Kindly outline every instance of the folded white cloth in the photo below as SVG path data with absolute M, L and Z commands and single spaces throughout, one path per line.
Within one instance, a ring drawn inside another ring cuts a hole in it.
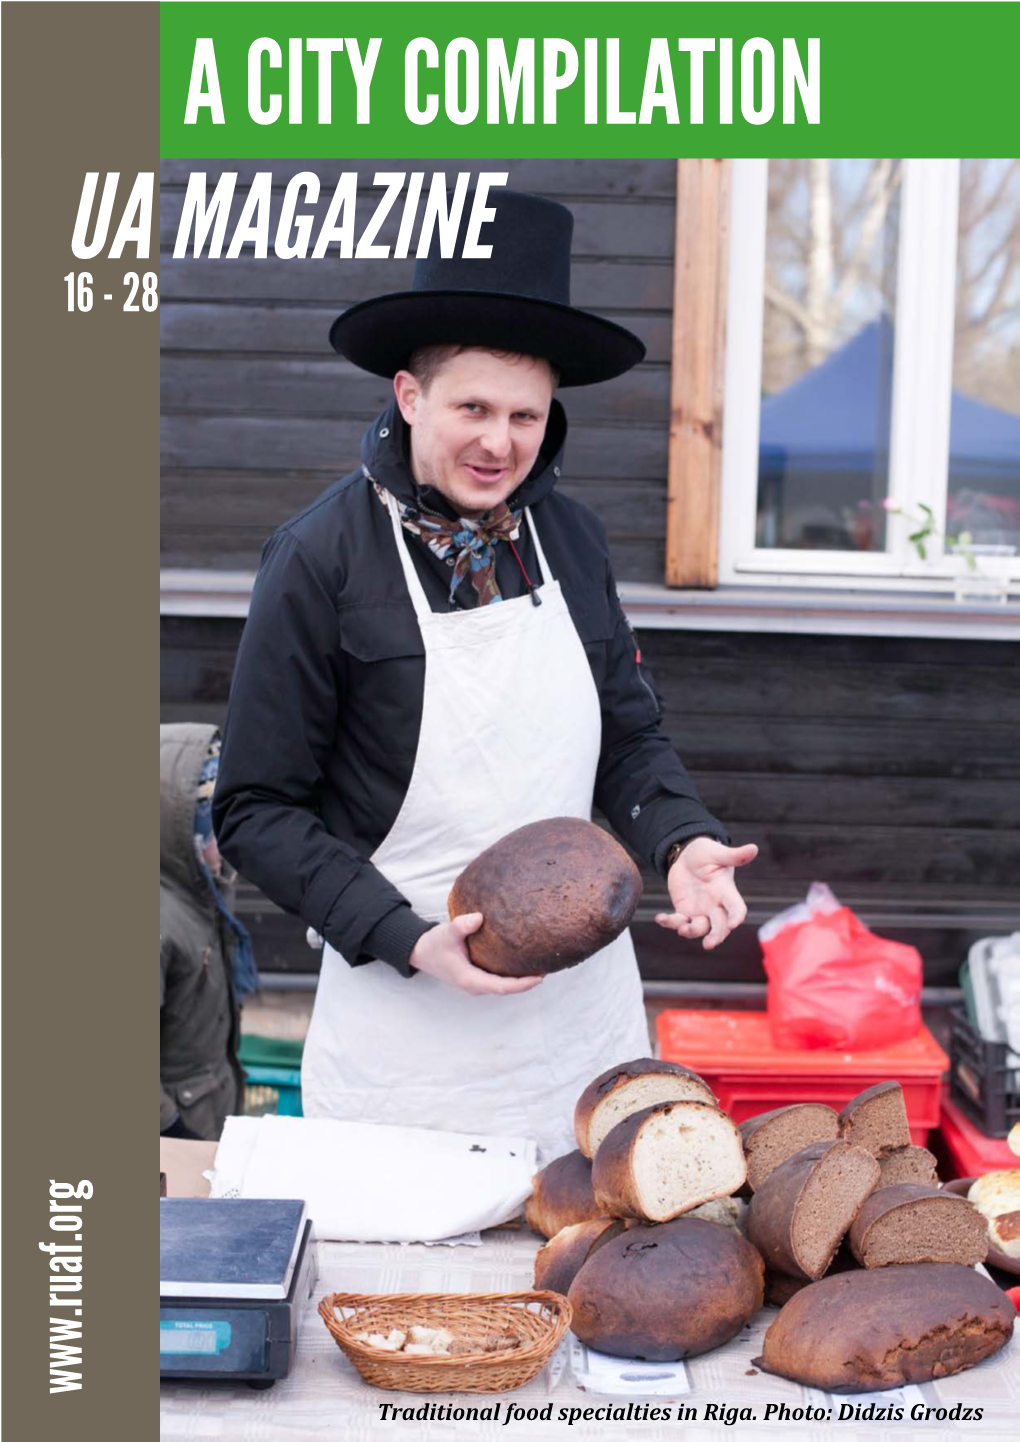
M 532 1140 L 444 1132 L 325 1119 L 269 1116 L 228 1118 L 218 1147 L 211 1196 L 305 1199 L 318 1237 L 323 1240 L 424 1242 L 441 1240 L 495 1226 L 516 1216 L 530 1191 L 536 1165 L 536 1144 Z

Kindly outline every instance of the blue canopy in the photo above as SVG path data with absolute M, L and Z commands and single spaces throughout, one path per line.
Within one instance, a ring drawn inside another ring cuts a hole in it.
M 764 399 L 761 406 L 760 465 L 764 473 L 804 472 L 808 470 L 866 472 L 885 468 L 888 450 L 890 385 L 893 355 L 893 327 L 885 316 L 866 326 L 819 365 L 781 391 Z M 1020 417 L 953 391 L 951 399 L 950 478 L 960 484 L 996 484 L 1002 481 L 1020 481 Z

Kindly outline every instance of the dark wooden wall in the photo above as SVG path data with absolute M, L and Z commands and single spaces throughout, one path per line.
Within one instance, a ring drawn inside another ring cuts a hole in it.
M 414 261 L 256 258 L 248 246 L 235 260 L 172 258 L 189 173 L 206 168 L 209 195 L 222 170 L 238 171 L 228 241 L 256 171 L 273 169 L 274 226 L 288 179 L 311 169 L 322 181 L 319 203 L 298 210 L 316 215 L 313 242 L 341 171 L 359 171 L 358 234 L 383 192 L 371 186 L 376 171 L 423 169 L 423 162 L 291 161 L 163 161 L 161 171 L 161 394 L 162 564 L 254 570 L 264 539 L 274 528 L 357 464 L 360 435 L 391 396 L 389 382 L 356 370 L 331 352 L 326 336 L 333 317 L 354 301 L 409 285 Z M 598 511 L 610 534 L 621 576 L 655 583 L 663 580 L 676 164 L 672 160 L 485 161 L 484 170 L 509 172 L 509 185 L 565 201 L 575 214 L 571 299 L 636 331 L 649 349 L 645 363 L 612 383 L 565 393 L 571 428 L 563 486 Z M 431 162 L 425 176 L 443 170 L 451 183 L 459 170 L 477 174 L 478 162 Z M 400 216 L 393 211 L 377 242 L 394 243 Z
M 648 630 L 640 643 L 666 701 L 665 726 L 709 805 L 727 825 L 735 842 L 756 841 L 762 854 L 741 876 L 752 910 L 747 924 L 714 955 L 666 934 L 650 919 L 663 901 L 663 885 L 650 873 L 636 931 L 643 974 L 651 980 L 762 981 L 755 927 L 782 907 L 802 898 L 812 880 L 825 880 L 877 930 L 920 947 L 928 984 L 953 985 L 968 945 L 982 935 L 1020 927 L 1020 747 L 1017 743 L 1020 685 L 1016 647 L 1009 643 Z M 241 621 L 163 618 L 163 720 L 222 720 Z M 303 928 L 248 891 L 242 899 L 264 968 L 312 969 L 317 959 L 303 944 Z

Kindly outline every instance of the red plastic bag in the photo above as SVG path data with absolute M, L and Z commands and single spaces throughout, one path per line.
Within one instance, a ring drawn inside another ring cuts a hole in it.
M 836 1048 L 846 1050 L 871 1050 L 915 1036 L 921 1027 L 920 1000 L 923 961 L 916 948 L 878 936 L 867 929 L 851 909 L 840 904 L 827 885 L 814 882 L 804 903 L 779 914 L 759 929 L 768 983 L 767 1008 L 773 1042 L 777 1048 Z

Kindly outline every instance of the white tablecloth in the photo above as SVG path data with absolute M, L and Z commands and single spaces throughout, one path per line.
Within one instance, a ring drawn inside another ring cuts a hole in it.
M 538 1442 L 542 1439 L 630 1442 L 676 1442 L 681 1435 L 720 1442 L 797 1433 L 798 1442 L 904 1442 L 908 1439 L 1016 1438 L 1020 1413 L 1020 1326 L 1009 1346 L 974 1369 L 918 1389 L 926 1404 L 983 1407 L 983 1421 L 957 1424 L 871 1423 L 763 1423 L 766 1403 L 783 1401 L 791 1408 L 818 1402 L 818 1394 L 766 1373 L 751 1374 L 751 1359 L 760 1354 L 762 1334 L 778 1313 L 764 1307 L 740 1336 L 721 1348 L 687 1362 L 692 1392 L 683 1400 L 703 1414 L 706 1401 L 755 1409 L 756 1422 L 744 1424 L 678 1422 L 675 1402 L 671 1422 L 564 1422 L 382 1421 L 381 1402 L 413 1407 L 427 1400 L 481 1406 L 499 1401 L 532 1407 L 554 1401 L 553 1418 L 560 1405 L 603 1405 L 614 1400 L 579 1390 L 568 1369 L 552 1387 L 549 1367 L 525 1388 L 495 1396 L 382 1392 L 363 1383 L 336 1345 L 315 1310 L 320 1297 L 335 1291 L 387 1293 L 518 1291 L 532 1286 L 533 1256 L 540 1242 L 530 1233 L 505 1230 L 485 1234 L 481 1247 L 431 1248 L 421 1245 L 319 1243 L 319 1282 L 303 1325 L 292 1375 L 263 1392 L 242 1385 L 189 1383 L 161 1384 L 161 1437 L 165 1439 L 227 1439 L 231 1442 L 342 1435 L 351 1442 L 373 1442 L 382 1437 L 433 1442 L 489 1442 L 498 1437 Z M 670 1405 L 670 1398 L 649 1399 L 653 1405 Z

